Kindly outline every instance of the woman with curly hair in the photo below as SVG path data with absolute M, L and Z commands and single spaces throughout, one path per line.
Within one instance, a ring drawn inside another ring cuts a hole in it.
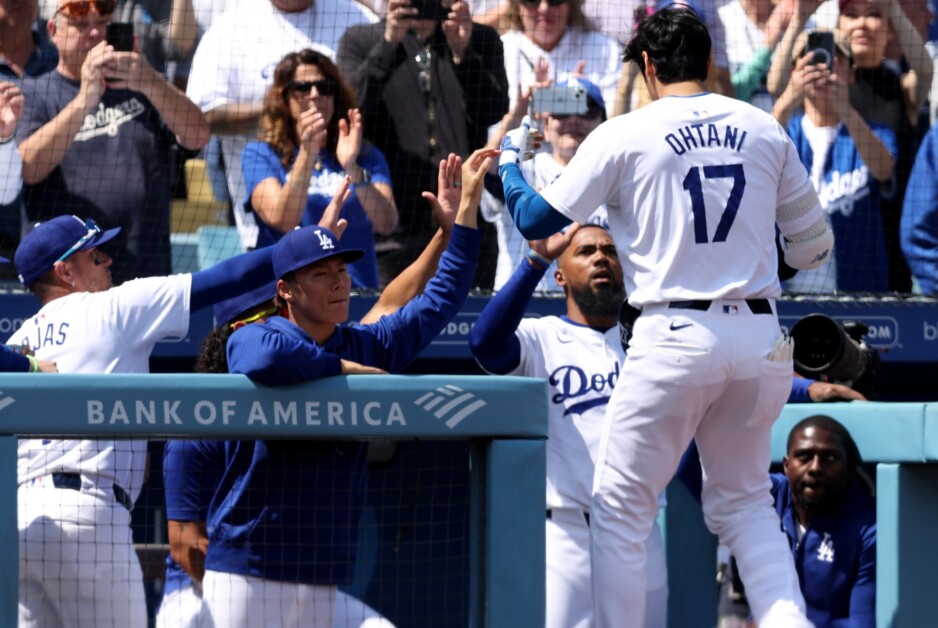
M 260 141 L 248 144 L 241 159 L 248 196 L 244 207 L 257 215 L 260 225 L 257 247 L 271 245 L 296 226 L 317 224 L 337 188 L 348 177 L 353 191 L 342 208 L 341 217 L 349 222 L 343 238 L 343 246 L 365 250 L 366 256 L 347 267 L 356 288 L 378 288 L 374 233 L 388 235 L 394 230 L 398 219 L 387 162 L 376 148 L 362 143 L 362 122 L 353 91 L 340 75 L 335 65 L 328 57 L 309 49 L 286 55 L 276 66 L 273 83 L 267 95 L 261 120 Z

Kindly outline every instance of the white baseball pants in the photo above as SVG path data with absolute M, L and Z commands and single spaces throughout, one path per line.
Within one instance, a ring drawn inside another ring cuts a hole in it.
M 336 586 L 298 584 L 208 570 L 203 580 L 203 597 L 216 628 L 394 628 L 393 624 L 363 602 L 338 590 Z
M 693 438 L 697 440 L 704 476 L 702 499 L 706 524 L 735 555 L 754 614 L 762 628 L 780 624 L 792 628 L 811 625 L 803 615 L 804 604 L 791 554 L 770 499 L 770 430 L 791 391 L 792 363 L 766 359 L 780 334 L 776 315 L 752 314 L 744 301 L 715 301 L 707 312 L 661 306 L 647 307 L 635 324 L 633 339 L 605 418 L 594 480 L 591 522 L 594 597 L 598 627 L 640 628 L 644 625 L 646 553 L 644 543 L 655 522 L 658 495 L 673 476 L 681 456 Z
M 201 590 L 192 585 L 175 590 L 163 596 L 156 618 L 156 628 L 214 628 L 209 611 L 202 598 Z

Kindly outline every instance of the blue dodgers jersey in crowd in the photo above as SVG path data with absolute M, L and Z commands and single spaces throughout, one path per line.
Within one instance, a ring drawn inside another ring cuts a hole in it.
M 207 521 L 210 501 L 216 489 L 221 472 L 225 467 L 220 465 L 223 444 L 217 441 L 168 440 L 164 446 L 162 467 L 165 490 L 166 516 L 169 521 Z M 164 596 L 172 592 L 192 585 L 191 577 L 169 555 L 166 560 L 166 568 L 163 592 Z
M 102 248 L 120 262 L 112 268 L 115 286 L 135 277 L 162 276 L 171 274 L 170 209 L 175 170 L 174 153 L 175 137 L 165 125 L 154 107 L 141 93 L 123 89 L 107 89 L 97 107 L 86 115 L 82 125 L 58 166 L 42 182 L 24 187 L 25 224 L 43 221 L 62 214 L 94 219 L 102 228 L 123 227 L 122 234 Z M 77 95 L 80 84 L 55 71 L 23 81 L 25 109 L 17 131 L 17 142 L 21 142 L 58 115 Z
M 908 181 L 901 218 L 900 235 L 902 249 L 911 271 L 924 294 L 938 294 L 938 126 L 934 126 L 925 136 L 919 149 Z
M 210 535 L 206 569 L 309 584 L 336 584 L 348 581 L 353 568 L 358 521 L 364 501 L 366 444 L 349 441 L 240 441 L 224 443 L 224 473 L 209 510 L 208 524 Z M 281 316 L 245 327 L 232 334 L 228 346 L 229 370 L 266 385 L 288 385 L 339 374 L 341 357 L 396 373 L 406 367 L 463 306 L 475 272 L 480 231 L 455 226 L 450 243 L 425 291 L 398 311 L 368 325 L 338 326 L 330 339 L 321 346 L 297 326 Z
M 342 207 L 341 218 L 348 220 L 348 226 L 342 237 L 342 247 L 355 248 L 365 251 L 365 257 L 347 266 L 355 287 L 377 289 L 379 285 L 373 226 L 356 193 L 354 184 L 348 199 Z M 317 224 L 345 176 L 345 172 L 336 158 L 324 150 L 320 152 L 321 169 L 314 169 L 310 182 L 306 206 L 300 224 L 304 226 Z M 265 142 L 252 142 L 246 147 L 242 157 L 242 165 L 248 197 L 245 202 L 245 210 L 256 213 L 250 197 L 255 187 L 264 179 L 274 178 L 284 185 L 287 173 L 274 149 Z M 361 168 L 369 172 L 371 182 L 391 185 L 389 167 L 383 155 L 378 149 L 370 145 L 364 145 L 357 160 Z M 259 230 L 257 247 L 272 245 L 284 234 L 269 226 L 257 215 Z
M 775 508 L 781 520 L 783 530 L 789 539 L 807 608 L 807 616 L 818 628 L 831 627 L 873 628 L 876 624 L 875 611 L 876 567 L 876 508 L 874 499 L 855 481 L 849 487 L 846 499 L 835 516 L 815 516 L 808 526 L 804 536 L 799 543 L 797 533 L 797 522 L 788 481 L 784 474 L 772 474 L 772 492 Z
M 826 157 L 822 187 L 817 191 L 822 205 L 828 214 L 835 238 L 835 253 L 837 290 L 885 292 L 889 290 L 888 265 L 881 210 L 881 196 L 880 183 L 870 175 L 845 125 L 840 124 L 835 140 Z M 811 172 L 814 156 L 802 125 L 803 114 L 798 114 L 790 120 L 787 130 L 806 169 Z M 894 132 L 885 125 L 870 124 L 872 131 L 883 143 L 894 158 L 898 158 L 898 145 Z

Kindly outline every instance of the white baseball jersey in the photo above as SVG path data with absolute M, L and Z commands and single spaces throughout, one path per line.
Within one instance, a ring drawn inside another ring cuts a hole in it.
M 584 222 L 598 205 L 606 203 L 611 231 L 621 258 L 629 302 L 635 306 L 693 299 L 777 298 L 780 294 L 774 238 L 777 206 L 814 191 L 794 147 L 781 126 L 769 115 L 740 101 L 708 93 L 689 97 L 664 97 L 630 114 L 605 122 L 586 139 L 562 175 L 541 192 L 544 198 L 558 211 L 575 221 Z
M 267 0 L 242 0 L 237 6 L 224 12 L 212 25 L 201 39 L 193 59 L 186 95 L 204 112 L 229 104 L 262 102 L 272 81 L 275 67 L 286 54 L 310 48 L 334 59 L 341 38 L 349 26 L 377 21 L 377 17 L 361 4 L 347 0 L 331 0 L 327 2 L 314 2 L 310 8 L 294 13 L 279 11 Z M 247 196 L 241 165 L 241 156 L 248 142 L 256 139 L 254 132 L 242 135 L 220 135 L 229 190 L 242 244 L 246 247 L 255 247 L 258 231 L 254 216 L 245 212 L 244 205 Z
M 149 373 L 149 357 L 157 341 L 165 338 L 185 336 L 188 330 L 191 274 L 133 280 L 104 292 L 71 294 L 48 303 L 34 316 L 26 320 L 8 342 L 15 345 L 27 344 L 34 350 L 37 358 L 54 361 L 61 373 Z M 110 480 L 122 487 L 135 501 L 142 487 L 145 466 L 146 440 L 80 440 L 20 439 L 18 446 L 18 483 L 61 471 Z
M 589 511 L 594 468 L 606 406 L 616 383 L 624 356 L 617 327 L 604 332 L 554 316 L 536 319 L 527 317 L 521 321 L 516 333 L 521 345 L 521 358 L 517 369 L 505 374 L 543 378 L 548 381 L 549 438 L 547 442 L 547 491 L 546 504 L 548 508 L 577 508 Z

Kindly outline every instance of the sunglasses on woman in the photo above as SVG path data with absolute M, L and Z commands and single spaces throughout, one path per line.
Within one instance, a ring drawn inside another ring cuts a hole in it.
M 310 94 L 312 89 L 315 88 L 319 96 L 335 96 L 338 90 L 338 82 L 328 78 L 315 81 L 292 81 L 287 84 L 287 88 L 294 96 L 305 96 Z
M 69 17 L 74 17 L 78 18 L 86 16 L 93 10 L 100 16 L 110 15 L 114 12 L 116 4 L 116 0 L 77 0 L 63 5 L 56 11 L 56 15 L 60 13 Z
M 526 7 L 531 8 L 537 8 L 543 0 L 520 0 L 521 4 Z M 556 7 L 565 4 L 568 0 L 546 0 L 548 6 L 552 7 Z

